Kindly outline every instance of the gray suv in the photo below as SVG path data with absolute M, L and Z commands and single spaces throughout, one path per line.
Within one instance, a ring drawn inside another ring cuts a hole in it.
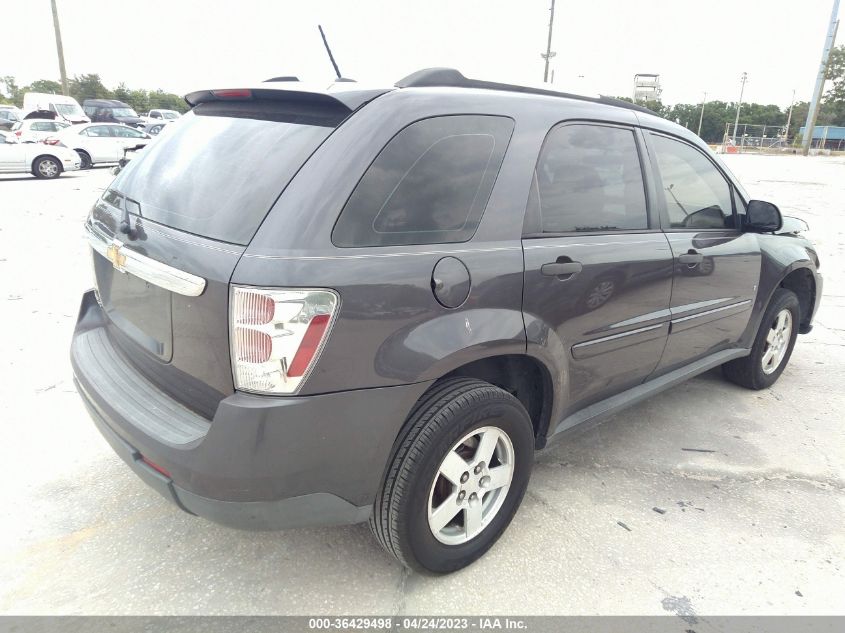
M 270 81 L 252 88 L 199 91 L 185 97 L 192 109 L 123 170 L 92 208 L 87 223 L 97 287 L 84 295 L 70 352 L 78 391 L 106 440 L 140 477 L 183 510 L 227 525 L 260 529 L 367 522 L 385 549 L 410 568 L 435 573 L 450 572 L 471 563 L 491 547 L 513 518 L 527 487 L 535 452 L 574 426 L 590 423 L 719 365 L 728 379 L 754 390 L 771 386 L 787 363 L 798 333 L 808 333 L 823 288 L 817 254 L 796 220 L 783 220 L 776 206 L 750 197 L 697 136 L 632 104 L 468 79 L 452 69 L 430 69 L 413 74 L 387 89 L 363 89 L 346 82 L 315 92 L 292 81 Z

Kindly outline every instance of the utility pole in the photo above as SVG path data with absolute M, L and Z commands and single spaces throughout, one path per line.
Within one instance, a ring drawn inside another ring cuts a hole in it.
M 553 32 L 553 24 L 554 16 L 555 0 L 551 0 L 550 13 L 550 19 L 548 33 L 548 37 L 546 53 L 541 55 L 545 60 L 544 83 L 548 83 L 549 69 L 549 60 L 557 54 L 551 51 L 552 38 Z
M 52 12 L 56 43 L 59 65 L 60 75 L 63 95 L 68 95 L 68 86 L 65 65 L 58 13 L 56 4 L 56 0 L 51 0 Z
M 702 128 L 704 108 L 705 107 L 707 94 L 708 93 L 704 92 L 703 101 L 702 101 L 700 117 L 697 134 L 700 138 Z
M 812 141 L 817 117 L 826 77 L 830 53 L 834 45 L 838 23 L 839 0 L 834 0 L 828 30 L 823 49 L 821 61 L 814 90 L 812 96 L 805 127 L 804 137 L 802 139 L 802 154 L 807 157 Z
M 794 104 L 795 96 L 795 89 L 793 89 L 792 94 L 791 102 L 789 110 L 784 136 L 784 141 L 788 141 L 792 114 Z
M 743 98 L 744 91 L 744 87 L 746 83 L 747 79 L 747 72 L 743 72 L 741 78 L 741 90 L 739 100 L 737 107 L 735 123 L 733 133 L 735 143 L 736 139 L 739 117 Z

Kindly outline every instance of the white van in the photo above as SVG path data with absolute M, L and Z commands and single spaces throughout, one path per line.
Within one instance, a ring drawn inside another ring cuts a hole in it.
M 55 112 L 59 120 L 63 120 L 73 124 L 90 122 L 89 118 L 75 99 L 68 96 L 53 94 L 28 92 L 24 94 L 23 109 L 23 116 L 38 110 L 43 110 Z

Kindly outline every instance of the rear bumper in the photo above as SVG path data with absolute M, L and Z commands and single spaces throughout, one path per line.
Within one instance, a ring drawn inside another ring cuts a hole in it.
M 237 392 L 221 401 L 211 421 L 183 407 L 143 377 L 119 349 L 110 344 L 109 325 L 92 292 L 85 293 L 71 348 L 71 361 L 78 390 L 94 422 L 119 456 L 149 485 L 184 510 L 232 527 L 263 529 L 354 523 L 367 520 L 395 439 L 410 409 L 430 383 L 344 392 L 304 397 L 263 397 Z M 167 471 L 168 476 L 149 466 L 145 459 Z

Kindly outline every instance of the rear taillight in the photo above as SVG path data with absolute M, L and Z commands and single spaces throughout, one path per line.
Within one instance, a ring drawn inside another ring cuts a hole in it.
M 15 134 L 18 138 L 19 137 L 22 135 L 22 131 L 20 130 L 19 130 L 15 132 Z
M 231 354 L 235 387 L 241 390 L 270 394 L 295 394 L 313 368 L 328 337 L 338 308 L 339 298 L 334 291 L 326 289 L 281 289 L 232 286 L 230 324 Z
M 59 139 L 53 138 L 48 138 L 43 140 L 43 143 L 49 145 L 54 146 L 59 145 L 60 142 Z

